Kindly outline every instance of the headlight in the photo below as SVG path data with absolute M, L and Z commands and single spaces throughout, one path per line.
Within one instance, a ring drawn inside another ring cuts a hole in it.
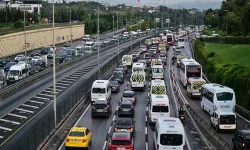
M 92 98 L 93 101 L 97 101 L 99 99 L 97 98 Z

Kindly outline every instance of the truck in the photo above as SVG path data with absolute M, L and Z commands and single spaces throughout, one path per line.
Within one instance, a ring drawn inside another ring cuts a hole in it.
M 123 66 L 132 67 L 133 62 L 133 58 L 132 55 L 124 55 L 122 58 L 122 62 Z

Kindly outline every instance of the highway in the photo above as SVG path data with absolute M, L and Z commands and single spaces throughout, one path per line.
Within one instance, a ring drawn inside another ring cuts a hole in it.
M 120 92 L 112 94 L 111 102 L 112 104 L 112 115 L 107 119 L 91 119 L 91 106 L 89 105 L 75 125 L 79 125 L 82 126 L 87 127 L 93 132 L 91 150 L 106 150 L 108 147 L 108 137 L 113 134 L 114 129 L 114 125 L 117 115 L 118 103 L 124 90 L 130 90 L 129 82 L 131 73 L 131 69 L 130 68 L 127 75 L 126 73 L 124 84 L 121 84 L 121 88 Z M 137 96 L 137 103 L 135 107 L 135 115 L 134 119 L 136 120 L 135 127 L 135 150 L 153 150 L 153 132 L 150 127 L 148 121 L 148 117 L 147 112 L 148 108 L 147 103 L 149 88 L 145 91 L 135 91 Z M 196 130 L 189 124 L 184 124 L 187 135 L 187 149 L 191 150 L 192 149 L 202 149 L 202 143 L 198 143 L 195 139 L 196 137 L 190 132 Z M 174 100 L 172 94 L 168 89 L 168 93 L 170 100 L 170 105 L 171 117 L 176 117 L 176 106 L 178 106 L 178 102 Z M 169 73 L 169 65 L 165 70 L 165 79 L 167 87 L 170 87 L 169 76 L 168 71 Z M 62 142 L 58 150 L 63 150 L 65 149 L 64 145 L 65 141 Z M 149 81 L 149 71 L 147 71 L 147 81 Z M 186 123 L 190 122 L 187 118 Z M 142 57 L 142 55 L 139 56 Z
M 53 98 L 52 93 L 52 78 L 53 77 L 49 76 L 37 81 L 33 84 L 21 90 L 17 93 L 0 102 L 1 109 L 0 128 L 0 142 L 2 147 L 8 140 L 21 131 L 24 126 L 26 127 L 32 126 L 28 124 L 31 120 L 34 122 L 39 122 L 37 115 L 41 114 L 46 108 L 51 108 L 52 98 Z M 61 71 L 57 72 L 57 97 L 59 100 L 57 103 L 60 101 L 60 98 L 65 93 L 80 80 L 83 75 L 88 74 L 89 71 L 97 66 L 97 54 L 89 56 L 81 61 Z M 100 52 L 100 63 L 106 60 L 117 53 L 113 51 L 117 51 L 117 47 L 116 47 Z M 120 49 L 130 46 L 130 42 L 126 43 L 120 44 Z M 137 41 L 139 40 L 134 40 L 133 43 Z M 19 136 L 24 133 L 20 133 Z M 8 143 L 7 146 L 11 146 Z
M 201 107 L 200 102 L 200 100 L 192 99 L 187 95 L 186 88 L 185 90 L 180 81 L 179 74 L 179 70 L 176 66 L 174 67 L 175 73 L 175 78 L 177 82 L 179 87 L 180 87 L 182 94 L 185 98 L 186 101 L 196 112 L 202 118 L 209 124 L 210 124 L 210 118 L 209 114 L 204 111 Z M 250 125 L 248 121 L 246 119 L 242 118 L 239 116 L 237 116 L 237 128 L 238 130 L 245 129 L 246 124 L 247 125 Z M 232 138 L 234 134 L 235 133 L 229 132 L 230 133 L 226 133 L 222 132 L 224 133 L 219 133 L 219 134 L 227 143 L 232 144 Z M 182 53 L 186 54 L 188 58 L 189 57 L 192 58 L 192 52 L 189 44 L 187 40 L 185 43 L 185 49 L 182 50 Z M 171 51 L 170 55 L 172 58 L 172 54 L 173 54 Z M 172 51 L 172 50 L 173 49 L 169 50 Z M 202 133 L 205 134 L 207 133 Z

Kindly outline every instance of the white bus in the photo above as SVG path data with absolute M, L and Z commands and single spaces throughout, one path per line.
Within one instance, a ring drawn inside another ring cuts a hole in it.
M 186 137 L 184 128 L 179 118 L 174 118 L 164 117 L 160 117 L 162 118 L 158 118 L 156 123 L 153 138 L 153 143 L 154 149 L 159 150 L 183 150 L 185 147 L 185 141 Z
M 167 95 L 158 95 L 152 94 L 150 99 L 149 108 L 149 122 L 150 124 L 154 124 L 157 120 L 158 118 L 163 117 L 170 117 L 170 111 L 169 100 Z
M 180 37 L 178 39 L 178 46 L 182 48 L 186 47 L 185 46 L 185 39 Z
M 7 77 L 7 84 L 10 84 L 20 80 L 24 78 L 29 76 L 31 67 L 29 64 L 21 63 L 11 66 L 8 72 Z
M 188 79 L 191 78 L 202 78 L 202 66 L 197 62 L 193 59 L 187 58 L 185 58 L 181 60 L 180 67 L 180 73 L 179 71 L 180 76 L 180 80 L 184 87 L 186 87 Z
M 111 99 L 111 90 L 110 81 L 108 80 L 97 80 L 92 84 L 91 95 L 91 104 L 92 104 L 96 103 L 94 102 L 100 99 L 107 99 L 105 100 L 110 101 Z
M 167 42 L 175 41 L 174 40 L 174 35 L 171 33 L 169 33 L 165 36 L 167 36 Z
M 213 83 L 208 83 L 210 84 L 204 84 L 201 89 L 201 99 L 202 97 L 201 103 L 201 107 L 211 115 L 215 112 L 213 111 L 219 110 L 225 112 L 233 112 L 234 107 L 236 103 L 236 100 L 234 90 L 228 87 Z

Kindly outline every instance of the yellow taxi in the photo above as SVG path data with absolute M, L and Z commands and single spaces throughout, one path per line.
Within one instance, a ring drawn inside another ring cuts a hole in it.
M 66 138 L 65 144 L 65 148 L 67 149 L 76 148 L 87 148 L 85 149 L 89 150 L 91 143 L 92 133 L 89 129 L 85 127 L 78 126 L 76 127 L 71 128 L 70 132 L 69 133 Z

